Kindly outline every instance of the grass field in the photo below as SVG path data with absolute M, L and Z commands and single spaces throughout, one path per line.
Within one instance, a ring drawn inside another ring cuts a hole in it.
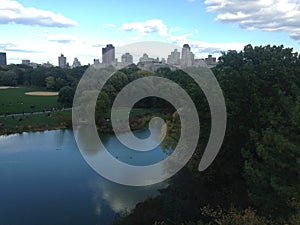
M 36 112 L 44 112 L 42 111 L 54 108 L 62 108 L 62 106 L 57 102 L 58 96 L 36 96 L 26 95 L 27 92 L 46 91 L 41 89 L 27 88 L 22 87 L 18 88 L 0 89 L 0 115 L 9 114 L 18 114 Z M 12 116 L 14 115 L 0 117 L 0 135 L 8 133 L 13 133 L 26 131 L 30 131 L 52 129 L 58 129 L 65 126 L 61 124 L 65 124 L 67 126 L 71 125 L 72 111 L 63 111 L 61 112 L 57 112 L 51 113 L 51 117 L 46 113 L 34 115 L 36 114 Z M 134 118 L 138 115 L 144 116 L 143 115 L 150 111 L 147 109 L 132 109 L 130 113 L 130 118 Z M 107 113 L 103 114 L 102 113 L 101 118 L 110 118 L 110 112 Z M 121 109 L 119 111 L 119 119 L 123 119 L 122 111 L 125 111 Z M 160 114 L 158 109 L 157 112 L 150 110 L 152 114 Z
M 49 117 L 47 113 L 43 114 L 35 115 L 22 116 L 8 117 L 1 117 L 0 120 L 0 124 L 4 124 L 4 127 L 0 128 L 1 129 L 7 129 L 12 130 L 17 128 L 18 127 L 27 127 L 29 126 L 33 128 L 43 128 L 47 129 L 48 128 L 60 126 L 62 121 L 65 119 L 71 119 L 71 116 L 72 112 L 70 111 L 65 111 L 61 112 L 57 112 L 53 113 Z
M 0 89 L 0 115 L 2 115 L 6 113 L 12 114 L 12 113 L 35 112 L 39 112 L 44 110 L 45 109 L 61 107 L 62 106 L 57 103 L 57 100 L 58 96 L 31 96 L 24 94 L 27 92 L 41 91 L 45 91 L 45 90 L 30 88 L 13 88 L 9 89 Z

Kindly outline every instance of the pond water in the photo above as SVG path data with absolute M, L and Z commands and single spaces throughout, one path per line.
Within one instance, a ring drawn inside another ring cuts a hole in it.
M 151 196 L 159 195 L 158 189 L 166 187 L 167 183 L 163 183 L 142 187 L 130 187 L 117 184 L 104 179 L 90 168 L 83 158 L 77 147 L 72 130 L 57 130 L 32 133 L 27 133 L 4 136 L 0 136 L 0 225 L 65 225 L 69 224 L 76 225 L 104 225 L 111 224 L 116 215 L 133 209 L 136 204 Z M 120 160 L 135 165 L 147 165 L 161 160 L 168 157 L 159 146 L 144 157 L 140 157 L 139 152 L 127 149 L 112 134 L 102 138 L 110 153 Z M 142 138 L 148 135 L 148 130 L 135 131 L 135 135 Z

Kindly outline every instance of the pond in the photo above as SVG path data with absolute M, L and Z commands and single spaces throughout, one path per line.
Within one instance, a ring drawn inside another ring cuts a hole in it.
M 76 144 L 72 130 L 49 131 L 0 136 L 0 225 L 21 225 L 65 225 L 69 224 L 76 225 L 96 224 L 107 225 L 112 223 L 116 215 L 130 211 L 138 203 L 149 197 L 159 195 L 158 189 L 168 186 L 166 182 L 154 185 L 142 187 L 132 187 L 120 185 L 106 180 L 91 169 L 84 160 Z M 140 157 L 137 151 L 126 149 L 113 134 L 102 138 L 110 153 L 119 160 L 136 165 L 147 165 L 161 160 L 168 157 L 159 146 L 145 157 Z M 148 130 L 135 131 L 135 135 L 142 138 L 148 135 Z

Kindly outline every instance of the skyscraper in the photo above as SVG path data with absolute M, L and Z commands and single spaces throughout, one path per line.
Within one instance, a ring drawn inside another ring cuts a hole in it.
M 205 63 L 209 66 L 215 66 L 217 64 L 216 59 L 216 57 L 212 57 L 212 55 L 208 55 L 207 59 L 206 57 L 205 59 Z
M 22 59 L 22 64 L 25 65 L 29 66 L 30 64 L 30 60 L 24 59 L 23 61 Z
M 112 64 L 115 60 L 115 47 L 111 44 L 106 44 L 108 45 L 104 48 L 102 48 L 102 63 L 107 64 Z
M 59 67 L 63 68 L 67 68 L 66 58 L 62 53 L 61 56 L 58 57 L 58 61 Z
M 133 57 L 130 53 L 126 53 L 122 55 L 121 60 L 122 63 L 128 65 L 133 63 Z
M 180 51 L 179 53 L 177 49 L 175 49 L 172 53 L 171 51 L 171 55 L 168 55 L 167 62 L 168 64 L 173 65 L 180 65 Z
M 6 53 L 4 52 L 0 52 L 0 66 L 3 65 L 7 65 Z
M 188 44 L 184 44 L 182 50 L 181 66 L 184 67 L 189 67 L 193 65 L 194 58 L 194 54 L 192 53 L 189 45 Z
M 72 63 L 72 68 L 76 68 L 81 66 L 81 64 L 79 60 L 77 59 L 79 58 L 74 58 L 73 65 Z

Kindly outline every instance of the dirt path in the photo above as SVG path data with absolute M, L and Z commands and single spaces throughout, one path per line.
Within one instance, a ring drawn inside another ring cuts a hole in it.
M 27 92 L 24 94 L 28 95 L 35 96 L 57 96 L 58 94 L 58 92 Z
M 0 86 L 0 90 L 3 90 L 12 88 L 16 88 L 17 87 L 7 86 Z

